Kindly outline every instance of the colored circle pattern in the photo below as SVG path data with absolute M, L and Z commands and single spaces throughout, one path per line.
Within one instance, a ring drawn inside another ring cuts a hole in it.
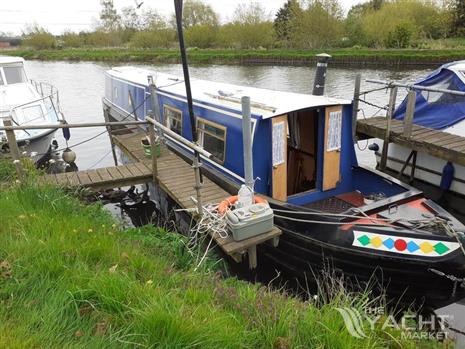
M 407 247 L 407 243 L 402 239 L 397 239 L 394 244 L 395 249 L 399 251 L 404 251 Z
M 374 236 L 360 235 L 357 240 L 364 247 L 369 247 L 373 248 L 378 249 L 382 247 L 391 250 L 401 252 L 414 253 L 420 250 L 423 254 L 427 255 L 435 251 L 438 255 L 442 255 L 450 251 L 450 248 L 442 242 L 434 241 L 435 242 L 426 240 L 422 242 L 416 242 L 412 240 L 408 240 L 392 236 Z

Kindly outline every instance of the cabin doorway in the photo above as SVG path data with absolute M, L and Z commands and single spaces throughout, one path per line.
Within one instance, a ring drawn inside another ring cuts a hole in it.
M 317 148 L 318 126 L 318 118 L 319 112 L 315 109 L 297 111 L 275 117 L 272 120 L 272 150 L 273 158 L 272 181 L 272 197 L 277 200 L 286 201 L 289 196 L 309 191 L 316 189 L 317 167 Z
M 317 167 L 317 149 L 318 127 L 318 110 L 313 109 L 293 112 L 288 114 L 288 126 L 289 126 L 287 150 L 288 150 L 287 183 L 287 195 L 289 196 L 316 189 Z

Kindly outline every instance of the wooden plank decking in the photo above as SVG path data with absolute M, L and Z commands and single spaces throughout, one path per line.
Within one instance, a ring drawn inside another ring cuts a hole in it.
M 150 167 L 147 163 L 140 162 L 126 165 L 109 167 L 83 171 L 45 175 L 40 180 L 43 182 L 47 182 L 58 185 L 71 187 L 76 186 L 86 187 L 95 190 L 101 190 L 134 185 L 141 184 L 151 181 L 152 177 L 152 171 Z
M 68 173 L 46 175 L 40 180 L 63 186 L 81 186 L 99 190 L 147 183 L 153 181 L 151 158 L 145 155 L 140 144 L 143 133 L 135 133 L 123 135 L 113 136 L 114 143 L 135 162 L 126 165 L 109 167 Z M 157 161 L 158 166 L 157 184 L 183 209 L 196 208 L 195 202 L 191 199 L 196 197 L 194 172 L 191 165 L 163 146 Z M 256 265 L 256 245 L 269 241 L 276 247 L 282 230 L 276 228 L 266 233 L 238 242 L 233 240 L 231 236 L 225 238 L 215 235 L 213 237 L 218 246 L 227 254 L 239 263 L 243 254 L 247 252 L 249 256 L 249 266 L 253 269 Z M 201 194 L 203 203 L 217 203 L 231 195 L 205 176 L 201 190 Z
M 403 121 L 391 119 L 391 125 L 390 142 L 404 146 L 412 150 L 426 153 L 444 160 L 465 166 L 465 137 L 450 134 L 445 132 L 424 127 L 413 124 L 411 136 L 407 137 L 403 135 L 404 125 Z M 384 139 L 386 132 L 387 121 L 385 117 L 374 117 L 357 121 L 357 133 L 361 136 L 367 138 L 377 138 Z

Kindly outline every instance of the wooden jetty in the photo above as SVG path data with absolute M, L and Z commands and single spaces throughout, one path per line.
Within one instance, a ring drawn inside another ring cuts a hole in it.
M 204 203 L 218 203 L 231 195 L 214 182 L 204 176 L 202 185 L 198 186 L 194 175 L 193 166 L 178 155 L 171 151 L 165 146 L 160 146 L 160 156 L 145 156 L 140 140 L 147 135 L 140 127 L 149 125 L 150 140 L 154 140 L 154 128 L 151 124 L 157 123 L 157 127 L 165 132 L 173 132 L 148 117 L 148 121 L 126 122 L 131 126 L 140 126 L 134 128 L 126 134 L 117 135 L 109 129 L 111 139 L 132 162 L 128 164 L 74 172 L 44 175 L 38 180 L 43 183 L 51 183 L 59 186 L 70 187 L 84 187 L 93 190 L 100 190 L 147 183 L 153 183 L 160 187 L 177 205 L 181 209 L 188 213 L 194 220 L 198 218 L 198 210 L 197 206 L 201 198 Z M 241 262 L 244 255 L 247 255 L 250 269 L 257 267 L 257 245 L 264 243 L 270 243 L 276 247 L 282 232 L 279 228 L 275 227 L 270 231 L 241 241 L 234 241 L 230 235 L 224 237 L 211 233 L 216 244 L 229 256 L 237 262 Z M 101 123 L 66 125 L 61 125 L 57 128 L 86 127 L 105 126 L 109 128 L 113 126 L 123 126 L 123 122 L 106 122 Z M 25 128 L 6 124 L 2 129 L 6 130 L 9 137 L 10 148 L 18 150 L 13 130 Z M 19 159 L 19 151 L 12 153 L 15 161 Z M 152 155 L 157 152 L 154 144 L 151 150 Z M 20 164 L 17 173 L 23 174 Z M 44 128 L 50 126 L 42 125 L 33 128 Z M 200 148 L 201 152 L 207 153 Z M 199 146 L 190 145 L 195 148 Z M 14 163 L 19 164 L 18 160 Z
M 357 119 L 359 102 L 367 102 L 359 97 L 376 90 L 360 92 L 361 77 L 358 73 L 355 82 L 353 112 L 353 127 L 358 139 L 378 138 L 383 140 L 383 147 L 380 156 L 379 168 L 384 171 L 387 165 L 389 144 L 394 143 L 410 149 L 410 154 L 406 159 L 398 175 L 400 179 L 411 162 L 410 180 L 413 180 L 416 167 L 417 153 L 421 152 L 446 161 L 465 166 L 465 137 L 413 124 L 416 102 L 416 91 L 440 92 L 465 97 L 465 92 L 459 91 L 433 88 L 429 87 L 376 80 L 366 80 L 368 82 L 381 85 L 390 90 L 389 102 L 386 111 L 386 116 Z M 408 88 L 408 93 L 404 120 L 398 120 L 391 118 L 394 114 L 398 88 Z
M 404 121 L 391 119 L 389 142 L 404 146 L 414 151 L 424 152 L 436 157 L 465 166 L 465 137 L 460 136 L 416 125 L 412 125 L 411 135 L 404 134 Z M 357 133 L 361 139 L 368 138 L 375 138 L 384 139 L 387 131 L 387 122 L 385 117 L 373 117 L 357 121 Z

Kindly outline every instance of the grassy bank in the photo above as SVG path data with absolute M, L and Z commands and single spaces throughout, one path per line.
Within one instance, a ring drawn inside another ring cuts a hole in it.
M 194 258 L 185 247 L 184 240 L 180 235 L 151 227 L 123 230 L 114 219 L 99 205 L 85 205 L 72 196 L 55 187 L 39 187 L 31 184 L 12 184 L 0 191 L 0 348 L 104 348 L 135 347 L 164 348 L 391 348 L 441 347 L 437 342 L 414 342 L 401 339 L 399 331 L 378 328 L 363 339 L 356 339 L 347 332 L 342 319 L 335 308 L 351 306 L 361 309 L 367 302 L 366 297 L 339 292 L 334 299 L 319 306 L 255 285 L 232 278 L 222 278 L 212 267 L 194 271 Z
M 188 54 L 190 63 L 203 64 L 209 63 L 228 64 L 288 64 L 295 65 L 314 64 L 316 53 L 327 52 L 333 56 L 332 64 L 359 66 L 372 65 L 435 65 L 454 60 L 464 59 L 465 55 L 465 48 L 447 49 L 356 49 L 307 50 L 241 50 L 219 49 L 191 49 Z M 1 54 L 22 56 L 26 59 L 49 60 L 85 61 L 157 63 L 170 63 L 179 62 L 179 51 L 174 49 L 154 49 L 150 50 L 118 48 L 104 49 L 86 49 L 66 49 L 44 50 L 20 49 L 0 51 Z

